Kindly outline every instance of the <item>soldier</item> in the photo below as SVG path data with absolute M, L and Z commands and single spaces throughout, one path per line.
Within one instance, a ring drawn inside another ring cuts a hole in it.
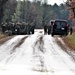
M 45 20 L 44 27 L 44 34 L 47 34 L 47 31 L 48 27 L 46 22 Z
M 35 24 L 35 20 L 31 23 L 30 24 L 30 31 L 33 35 L 34 34 Z
M 3 23 L 2 24 L 2 32 L 4 33 L 6 31 L 6 27 L 7 23 L 5 22 Z
M 29 32 L 28 27 L 28 23 L 25 24 L 26 28 L 26 34 L 28 34 L 28 30 Z
M 15 23 L 11 23 L 10 25 L 10 29 L 11 29 L 13 36 L 14 34 L 15 29 L 14 31 L 14 29 Z
M 5 30 L 5 24 L 3 23 L 1 25 L 2 31 L 4 34 Z
M 27 27 L 28 23 L 24 22 L 23 23 L 22 28 L 22 32 L 23 36 L 25 34 L 27 34 Z
M 25 22 L 22 22 L 22 24 L 20 28 L 20 34 L 23 35 L 25 34 Z
M 8 22 L 7 25 L 7 30 L 11 30 L 11 22 Z
M 31 27 L 30 23 L 28 23 L 27 30 L 27 34 L 30 34 L 31 32 Z
M 23 27 L 23 21 L 20 26 L 20 35 L 22 35 Z
M 16 34 L 19 35 L 20 33 L 20 25 L 19 21 L 16 25 L 15 30 L 16 30 Z
M 49 22 L 48 25 L 48 34 L 51 34 L 51 26 Z
M 36 25 L 35 19 L 33 22 L 32 30 L 32 34 L 34 34 L 34 30 Z
M 72 35 L 73 31 L 72 27 L 70 27 L 70 35 Z
M 9 36 L 12 35 L 12 22 L 8 22 L 7 25 L 7 33 Z

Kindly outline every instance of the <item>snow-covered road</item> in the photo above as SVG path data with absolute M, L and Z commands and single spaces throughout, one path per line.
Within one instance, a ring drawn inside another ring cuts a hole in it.
M 16 36 L 13 38 L 4 43 L 4 44 L 0 46 L 0 75 L 75 75 L 75 63 L 71 56 L 69 55 L 63 50 L 62 49 L 57 43 L 54 37 L 52 37 L 49 35 L 44 35 L 42 31 L 36 31 L 34 35 L 20 35 Z

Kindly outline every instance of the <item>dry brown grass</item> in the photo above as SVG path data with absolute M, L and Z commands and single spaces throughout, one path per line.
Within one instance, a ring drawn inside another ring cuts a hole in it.
M 65 37 L 62 38 L 68 47 L 69 47 L 73 50 L 75 51 L 75 33 L 71 34 L 73 35 L 67 35 L 69 36 Z
M 1 39 L 7 36 L 5 35 L 0 33 L 0 39 Z
M 8 36 L 4 34 L 1 34 L 0 32 L 0 44 L 2 44 L 13 37 L 15 36 Z

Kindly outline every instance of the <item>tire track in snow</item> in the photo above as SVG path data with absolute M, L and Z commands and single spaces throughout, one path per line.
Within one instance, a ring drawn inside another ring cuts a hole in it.
M 43 46 L 44 42 L 43 41 L 43 36 L 41 36 L 37 39 L 39 40 L 36 40 L 36 41 L 33 48 L 33 54 L 35 54 L 35 53 L 36 48 L 35 50 L 36 46 L 38 46 L 38 50 L 44 53 Z
M 21 39 L 23 41 L 21 41 L 12 48 L 14 48 L 20 44 L 21 44 L 20 46 L 15 49 L 16 52 L 12 53 L 9 57 L 9 58 L 8 58 L 9 62 L 8 63 L 18 63 L 18 64 L 21 63 L 21 64 L 25 64 L 26 63 L 27 64 L 30 63 L 32 61 L 32 57 L 33 57 L 33 48 L 36 42 L 40 38 L 41 34 L 38 32 L 33 35 L 32 35 L 28 37 L 25 37 Z M 19 60 L 22 60 L 22 61 L 19 61 Z M 13 51 L 13 49 L 11 51 Z M 26 39 L 24 40 L 24 39 Z M 28 59 L 30 59 L 28 60 Z M 22 44 L 21 43 L 22 43 Z M 18 59 L 19 59 L 19 60 Z M 23 59 L 23 60 L 22 60 Z M 26 60 L 27 60 L 27 61 Z M 26 62 L 25 62 L 26 61 Z M 25 62 L 25 63 L 24 63 Z
M 48 71 L 54 73 L 52 74 L 56 73 L 57 73 L 57 74 L 61 72 L 63 75 L 63 72 L 67 74 L 71 73 L 69 74 L 74 73 L 75 73 L 75 66 L 74 68 L 75 64 L 73 60 L 72 60 L 71 56 L 70 56 L 64 51 L 62 49 L 56 42 L 54 38 L 50 36 L 47 35 L 43 37 L 45 38 L 43 39 L 45 44 L 44 46 L 46 50 L 45 56 L 45 60 L 44 61 Z M 48 38 L 49 37 L 51 38 Z
M 14 46 L 10 52 L 10 54 L 6 61 L 7 61 L 7 64 L 9 64 L 17 57 L 18 53 L 20 53 L 21 50 L 20 49 L 21 46 L 26 40 L 29 36 L 26 36 L 24 37 Z
M 75 51 L 72 51 L 71 48 L 68 47 L 61 38 L 58 37 L 57 36 L 56 41 L 61 48 L 68 54 L 72 57 L 75 62 Z
M 44 35 L 41 35 L 37 41 L 35 43 L 33 49 L 33 59 L 34 65 L 32 69 L 33 71 L 42 72 L 48 72 L 44 63 L 44 58 L 45 52 L 46 52 L 44 47 L 44 43 L 43 39 Z M 41 31 L 41 33 L 42 33 L 42 32 Z
M 19 41 L 20 42 L 16 44 L 13 48 L 10 53 L 11 54 L 15 52 L 17 47 L 20 47 L 25 41 L 28 37 L 29 36 L 27 36 L 23 38 Z
M 14 46 L 18 46 L 17 45 L 22 39 L 23 38 L 27 36 L 23 36 L 19 35 L 20 36 L 15 36 L 15 37 L 11 39 L 6 42 L 1 46 L 0 47 L 0 62 L 5 59 L 6 59 L 7 56 L 10 56 L 11 52 L 12 49 L 16 47 Z
M 19 35 L 18 39 L 19 37 L 21 41 L 22 40 L 24 42 L 18 41 L 19 42 L 15 44 L 17 45 L 14 45 L 12 49 L 8 51 L 9 53 L 14 47 L 16 51 L 14 53 L 10 54 L 8 53 L 9 57 L 8 55 L 9 59 L 6 56 L 6 59 L 8 59 L 10 63 L 7 63 L 6 68 L 5 65 L 1 71 L 0 69 L 0 75 L 74 75 L 73 72 L 75 73 L 74 69 L 75 70 L 74 66 L 75 68 L 75 65 L 70 58 L 71 57 L 64 52 L 63 51 L 57 44 L 54 38 L 48 35 L 43 35 L 41 31 L 41 33 L 39 32 L 35 33 L 36 34 L 29 36 L 31 37 L 26 38 L 26 40 L 22 39 L 25 38 L 21 36 L 21 38 Z M 16 42 L 15 39 L 14 42 Z M 13 43 L 12 41 L 11 45 Z M 7 44 L 9 44 L 8 42 Z M 18 45 L 19 44 L 21 45 Z M 18 48 L 15 48 L 16 47 Z

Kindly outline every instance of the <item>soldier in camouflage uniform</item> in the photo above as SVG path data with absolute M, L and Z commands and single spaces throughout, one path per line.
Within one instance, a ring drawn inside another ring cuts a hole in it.
M 7 29 L 6 25 L 7 27 L 7 22 L 6 22 L 2 23 L 2 24 L 1 28 L 2 26 L 2 31 L 4 34 Z
M 20 34 L 22 35 L 27 34 L 26 29 L 26 22 L 22 22 L 22 23 L 20 27 Z
M 8 22 L 7 25 L 7 33 L 8 35 L 12 35 L 12 22 Z
M 51 34 L 51 26 L 49 22 L 48 25 L 48 34 Z
M 4 34 L 5 30 L 5 24 L 3 23 L 1 25 L 2 31 Z
M 29 33 L 28 26 L 30 24 L 26 23 L 25 24 L 25 33 L 28 34 Z
M 45 20 L 44 27 L 44 34 L 47 34 L 48 28 L 48 26 Z
M 24 32 L 25 28 L 25 22 L 22 22 L 21 26 L 20 27 L 20 34 L 23 35 L 24 35 L 25 30 Z
M 16 28 L 15 30 L 16 24 L 16 22 L 12 22 L 14 23 L 11 23 L 12 27 L 12 34 L 15 35 L 16 33 L 15 32 Z
M 17 22 L 15 27 L 15 31 L 18 36 L 20 33 L 20 22 Z
M 31 22 L 33 23 L 30 23 L 29 27 L 30 25 L 30 33 L 33 34 L 34 34 L 35 25 L 35 21 Z

